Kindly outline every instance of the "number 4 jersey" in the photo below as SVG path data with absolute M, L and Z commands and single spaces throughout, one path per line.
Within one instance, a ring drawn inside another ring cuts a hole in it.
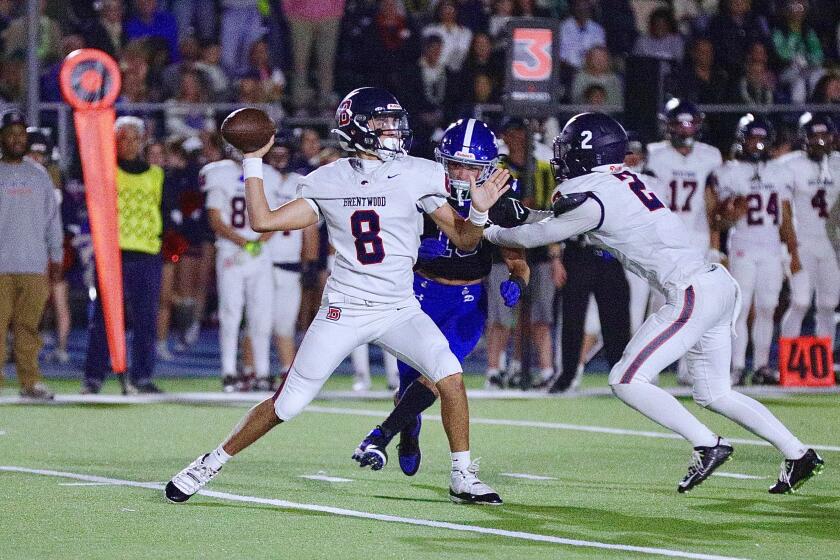
M 217 209 L 223 222 L 235 230 L 237 234 L 248 240 L 256 240 L 261 236 L 250 227 L 246 210 L 245 189 L 242 167 L 238 162 L 227 159 L 208 164 L 200 170 L 200 180 L 203 190 L 207 192 L 206 205 L 208 209 Z M 272 201 L 280 197 L 276 193 L 280 190 L 281 176 L 275 169 L 263 164 L 264 186 L 268 200 Z M 219 257 L 229 256 L 239 251 L 239 246 L 227 239 L 217 236 L 216 245 Z
M 785 165 L 775 161 L 760 162 L 756 163 L 735 160 L 727 162 L 715 172 L 720 199 L 725 200 L 734 196 L 745 197 L 748 212 L 729 231 L 728 245 L 730 255 L 746 254 L 755 251 L 781 253 L 779 229 L 782 219 L 782 210 L 783 202 L 791 200 L 793 180 L 792 174 Z
M 317 169 L 299 181 L 298 196 L 306 200 L 326 223 L 330 240 L 336 252 L 335 264 L 325 290 L 379 303 L 396 303 L 413 297 L 413 266 L 417 256 L 423 224 L 422 213 L 431 213 L 448 202 L 443 166 L 435 162 L 410 156 L 406 156 L 389 162 L 344 158 Z

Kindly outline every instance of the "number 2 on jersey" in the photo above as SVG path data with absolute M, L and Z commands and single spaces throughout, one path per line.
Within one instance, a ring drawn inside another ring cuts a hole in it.
M 647 191 L 644 183 L 634 174 L 628 171 L 622 171 L 613 175 L 624 182 L 625 182 L 639 199 L 651 212 L 665 207 L 663 203 L 658 199 L 654 193 Z
M 351 232 L 355 240 L 355 244 L 357 260 L 363 265 L 367 265 L 380 263 L 384 260 L 385 254 L 383 241 L 379 235 L 381 230 L 379 216 L 374 210 L 360 210 L 353 213 L 350 218 L 351 226 Z

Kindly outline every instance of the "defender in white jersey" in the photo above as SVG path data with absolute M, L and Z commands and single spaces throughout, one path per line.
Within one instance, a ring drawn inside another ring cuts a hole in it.
M 800 336 L 803 318 L 811 304 L 812 295 L 816 294 L 816 336 L 830 338 L 833 346 L 836 328 L 834 310 L 840 300 L 840 270 L 836 254 L 829 238 L 827 223 L 831 210 L 837 203 L 840 192 L 840 158 L 831 154 L 836 132 L 834 123 L 829 116 L 806 113 L 799 120 L 799 133 L 804 149 L 784 156 L 784 164 L 793 174 L 793 210 L 796 233 L 803 270 L 791 278 L 791 304 L 781 324 L 781 336 L 786 337 Z
M 703 114 L 693 103 L 673 98 L 667 103 L 662 118 L 666 125 L 666 142 L 657 149 L 650 149 L 645 168 L 645 172 L 658 178 L 662 188 L 657 188 L 656 193 L 660 200 L 685 223 L 695 244 L 715 261 L 719 262 L 720 250 L 719 238 L 710 226 L 716 205 L 715 191 L 708 181 L 710 174 L 722 164 L 722 156 L 717 148 L 697 140 L 704 118 Z
M 725 164 L 714 173 L 721 199 L 735 208 L 734 225 L 729 229 L 728 240 L 729 268 L 741 287 L 744 304 L 736 323 L 732 362 L 732 382 L 740 385 L 746 381 L 745 364 L 748 339 L 747 318 L 752 304 L 755 310 L 752 327 L 754 383 L 775 383 L 778 379 L 777 373 L 769 367 L 769 356 L 774 324 L 773 318 L 784 278 L 782 240 L 786 244 L 791 257 L 791 273 L 795 275 L 801 268 L 793 223 L 791 204 L 791 188 L 795 179 L 788 168 L 776 161 L 768 160 L 773 131 L 770 122 L 764 118 L 747 115 L 741 119 L 736 136 L 735 154 L 736 159 Z
M 428 214 L 458 249 L 471 251 L 479 244 L 489 208 L 508 187 L 509 172 L 499 169 L 478 188 L 472 181 L 470 218 L 464 220 L 448 203 L 443 167 L 439 163 L 407 156 L 404 147 L 410 137 L 406 113 L 391 94 L 379 88 L 360 88 L 347 95 L 338 107 L 336 133 L 344 148 L 356 154 L 324 166 L 306 176 L 299 184 L 299 198 L 271 211 L 263 192 L 263 167 L 260 159 L 268 150 L 271 144 L 244 159 L 248 208 L 254 229 L 261 231 L 285 231 L 304 228 L 324 219 L 336 254 L 335 266 L 326 286 L 320 310 L 306 334 L 290 370 L 275 395 L 254 407 L 222 445 L 212 452 L 201 456 L 175 476 L 165 488 L 168 500 L 184 502 L 214 477 L 224 462 L 282 422 L 292 419 L 315 397 L 330 374 L 353 349 L 363 343 L 374 342 L 393 353 L 434 382 L 440 394 L 442 417 L 453 457 L 449 495 L 453 502 L 495 505 L 503 503 L 497 492 L 477 479 L 478 464 L 470 460 L 468 406 L 459 363 L 439 329 L 421 309 L 413 293 L 413 269 L 420 242 L 422 211 Z M 383 465 L 388 458 L 383 449 L 380 454 Z
M 265 244 L 273 266 L 272 274 L 274 288 L 272 322 L 276 348 L 281 362 L 281 371 L 286 372 L 291 366 L 295 353 L 295 329 L 302 299 L 302 287 L 317 284 L 317 266 L 319 235 L 317 224 L 301 230 L 276 232 Z M 280 182 L 277 189 L 266 193 L 270 208 L 278 208 L 296 198 L 298 185 L 301 175 L 290 171 L 291 145 L 287 142 L 277 142 L 266 155 L 265 161 L 280 174 Z M 272 376 L 267 387 L 256 387 L 259 389 L 274 390 Z
M 769 490 L 772 494 L 790 492 L 823 467 L 822 459 L 798 440 L 761 403 L 731 390 L 729 375 L 732 324 L 740 306 L 738 285 L 720 264 L 709 264 L 700 250 L 691 241 L 687 228 L 647 187 L 640 177 L 622 166 L 627 142 L 623 128 L 615 120 L 601 113 L 585 113 L 572 118 L 555 141 L 555 161 L 559 179 L 568 178 L 555 192 L 554 215 L 541 221 L 505 230 L 490 226 L 485 232 L 486 239 L 503 246 L 527 248 L 558 242 L 575 235 L 585 234 L 592 243 L 602 246 L 631 270 L 647 279 L 666 295 L 666 304 L 647 319 L 629 343 L 621 359 L 613 368 L 608 379 L 617 397 L 656 422 L 682 435 L 694 445 L 694 455 L 687 474 L 678 485 L 678 492 L 688 491 L 705 479 L 732 454 L 732 445 L 702 424 L 671 395 L 649 381 L 666 366 L 685 354 L 693 381 L 693 398 L 698 404 L 727 417 L 775 445 L 785 456 L 779 481 Z
M 204 188 L 207 193 L 206 203 L 210 225 L 216 236 L 216 269 L 219 304 L 219 331 L 223 389 L 227 392 L 238 390 L 249 390 L 255 381 L 244 375 L 238 377 L 236 368 L 239 334 L 244 308 L 247 320 L 247 330 L 252 348 L 256 377 L 262 383 L 270 377 L 269 361 L 272 315 L 273 285 L 271 275 L 271 259 L 263 244 L 272 237 L 272 233 L 259 234 L 251 228 L 246 207 L 245 188 L 242 165 L 230 158 L 205 165 L 199 174 Z M 264 185 L 269 197 L 276 198 L 281 175 L 265 164 Z

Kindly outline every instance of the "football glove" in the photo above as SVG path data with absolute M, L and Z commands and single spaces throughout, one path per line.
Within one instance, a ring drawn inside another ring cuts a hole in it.
M 442 241 L 438 238 L 426 238 L 421 241 L 418 252 L 418 260 L 433 260 L 441 256 L 445 253 L 447 244 Z
M 518 302 L 525 287 L 525 281 L 521 278 L 517 276 L 512 276 L 508 279 L 500 284 L 500 293 L 507 307 L 514 307 Z
M 260 255 L 262 250 L 262 243 L 258 241 L 248 241 L 243 247 L 244 250 L 252 256 L 256 257 Z

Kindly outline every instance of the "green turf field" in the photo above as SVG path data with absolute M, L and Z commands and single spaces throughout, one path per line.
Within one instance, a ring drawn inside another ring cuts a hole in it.
M 376 420 L 372 414 L 390 408 L 385 401 L 317 401 L 318 408 L 281 427 L 228 464 L 208 489 L 217 494 L 197 496 L 182 506 L 165 503 L 158 485 L 128 486 L 127 482 L 162 483 L 200 453 L 212 449 L 247 409 L 243 406 L 205 406 L 174 404 L 130 405 L 0 406 L 0 469 L 10 467 L 63 472 L 64 476 L 0 470 L 0 558 L 400 558 L 438 558 L 474 560 L 488 558 L 655 558 L 659 557 L 840 558 L 840 410 L 836 394 L 768 398 L 763 401 L 807 443 L 831 447 L 820 452 L 827 464 L 824 474 L 809 481 L 796 496 L 773 496 L 766 491 L 778 473 L 780 457 L 772 448 L 746 443 L 736 444 L 735 456 L 719 471 L 756 478 L 712 477 L 689 495 L 679 495 L 675 488 L 689 461 L 689 445 L 680 440 L 652 437 L 648 432 L 665 432 L 612 397 L 475 401 L 471 404 L 473 457 L 482 456 L 481 478 L 496 488 L 507 503 L 499 508 L 457 506 L 447 500 L 449 459 L 440 421 L 427 420 L 422 439 L 424 458 L 421 473 L 410 479 L 399 471 L 394 448 L 391 463 L 380 473 L 360 469 L 349 459 L 354 447 Z M 754 441 L 755 437 L 727 421 L 688 403 L 689 408 L 726 436 Z M 216 380 L 162 380 L 161 385 L 168 391 L 216 390 Z M 66 393 L 78 390 L 78 383 L 56 382 L 51 385 Z M 318 474 L 351 481 L 311 480 L 300 476 Z M 600 428 L 614 428 L 648 433 L 614 434 Z M 338 377 L 327 388 L 342 388 L 350 381 Z M 544 480 L 509 477 L 502 473 L 548 477 Z M 592 376 L 588 384 L 605 384 L 604 376 Z M 482 534 L 480 528 L 502 531 Z

